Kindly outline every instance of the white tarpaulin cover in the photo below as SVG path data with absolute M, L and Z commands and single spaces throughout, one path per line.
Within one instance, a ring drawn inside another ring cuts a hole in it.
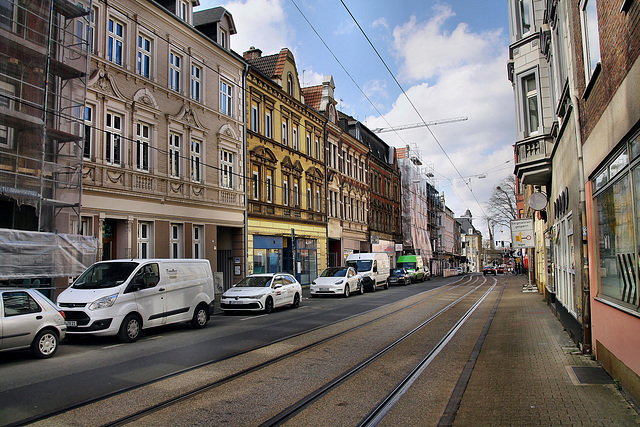
M 61 234 L 4 229 L 0 229 L 0 280 L 45 277 L 75 277 L 79 275 L 96 261 L 98 240 L 93 237 L 70 234 Z

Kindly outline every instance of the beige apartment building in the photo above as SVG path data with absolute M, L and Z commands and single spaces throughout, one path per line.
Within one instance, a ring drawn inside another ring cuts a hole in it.
M 138 0 L 134 1 L 94 2 L 92 13 L 92 55 L 85 113 L 86 129 L 83 166 L 81 220 L 75 227 L 79 233 L 97 236 L 99 243 L 98 258 L 104 260 L 116 258 L 205 258 L 210 260 L 213 271 L 223 272 L 225 288 L 244 275 L 245 256 L 244 221 L 245 216 L 243 139 L 244 125 L 242 92 L 244 64 L 241 58 L 229 49 L 229 39 L 236 31 L 232 15 L 220 7 L 193 13 L 198 1 L 168 0 L 159 2 Z

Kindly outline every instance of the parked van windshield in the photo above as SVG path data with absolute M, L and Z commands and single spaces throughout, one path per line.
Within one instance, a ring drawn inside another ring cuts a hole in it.
M 370 271 L 372 266 L 372 260 L 351 260 L 346 262 L 347 266 L 353 267 L 355 268 L 357 272 Z
M 271 285 L 272 276 L 248 276 L 243 279 L 237 284 L 234 286 L 239 287 L 267 287 Z
M 96 289 L 116 287 L 123 283 L 128 278 L 138 265 L 138 263 L 132 262 L 115 262 L 111 263 L 103 263 L 95 264 L 85 271 L 74 283 L 71 287 L 78 289 Z
M 406 269 L 416 270 L 416 263 L 414 262 L 404 262 L 400 263 L 397 263 Z

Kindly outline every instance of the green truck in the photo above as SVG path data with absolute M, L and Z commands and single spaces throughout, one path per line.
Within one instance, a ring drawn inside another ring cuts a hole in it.
M 428 267 L 423 264 L 422 256 L 418 255 L 403 255 L 398 258 L 397 262 L 397 266 L 401 268 L 405 268 L 411 274 L 413 283 L 420 281 L 430 280 L 430 272 Z

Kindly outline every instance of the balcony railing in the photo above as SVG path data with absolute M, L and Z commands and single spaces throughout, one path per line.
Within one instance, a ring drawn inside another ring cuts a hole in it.
M 249 214 L 252 215 L 284 219 L 293 219 L 321 223 L 326 223 L 327 219 L 326 213 L 322 212 L 312 211 L 294 207 L 277 205 L 276 204 L 253 200 L 249 200 Z
M 554 140 L 552 136 L 548 134 L 544 134 L 536 136 L 517 142 L 515 147 L 516 161 L 515 173 L 524 184 L 539 185 L 546 184 L 551 175 L 551 156 L 553 152 L 554 144 Z

